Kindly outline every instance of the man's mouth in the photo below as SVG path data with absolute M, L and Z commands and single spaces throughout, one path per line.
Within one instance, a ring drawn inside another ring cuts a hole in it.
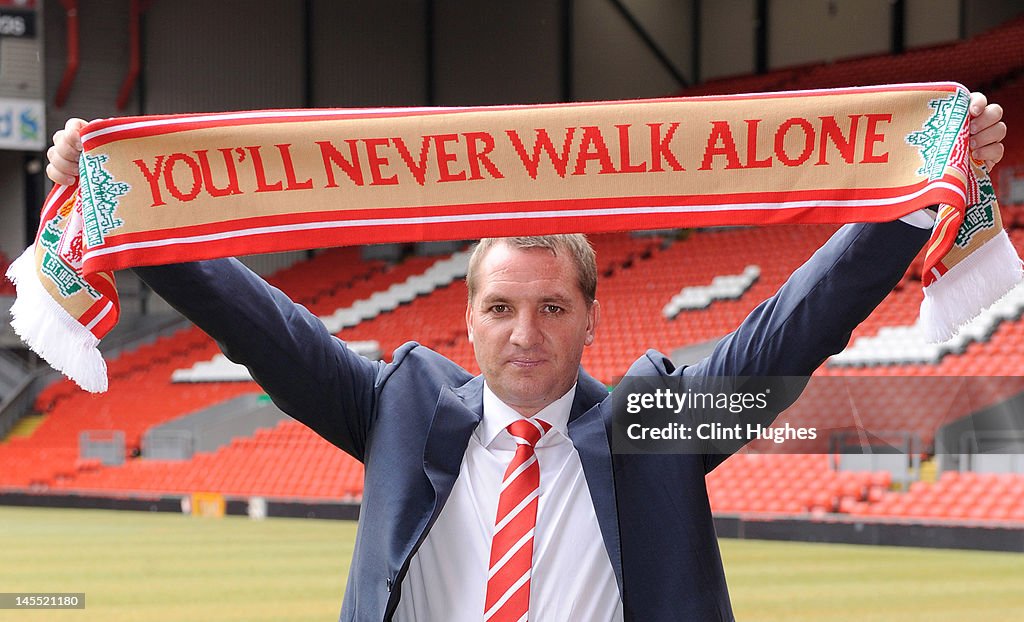
M 520 358 L 514 358 L 509 360 L 509 364 L 518 368 L 529 369 L 538 367 L 545 363 L 545 359 L 518 357 Z

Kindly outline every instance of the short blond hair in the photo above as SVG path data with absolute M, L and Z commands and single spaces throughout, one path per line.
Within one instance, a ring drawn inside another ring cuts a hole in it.
M 592 304 L 596 298 L 597 276 L 596 254 L 585 234 L 557 234 L 555 235 L 494 238 L 483 238 L 475 246 L 469 261 L 466 279 L 470 302 L 473 298 L 476 290 L 476 273 L 482 260 L 493 247 L 499 244 L 506 244 L 513 249 L 528 249 L 537 248 L 546 249 L 556 256 L 564 253 L 569 257 L 576 269 L 579 288 L 588 304 Z

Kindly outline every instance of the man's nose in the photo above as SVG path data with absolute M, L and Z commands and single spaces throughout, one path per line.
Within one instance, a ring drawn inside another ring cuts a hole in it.
M 517 347 L 524 349 L 528 349 L 538 345 L 543 341 L 543 336 L 539 328 L 537 317 L 531 313 L 517 313 L 510 338 L 510 342 Z

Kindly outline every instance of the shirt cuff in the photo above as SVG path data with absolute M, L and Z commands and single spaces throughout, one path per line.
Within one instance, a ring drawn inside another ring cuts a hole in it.
M 912 226 L 923 229 L 932 229 L 936 218 L 936 212 L 928 208 L 923 208 L 919 210 L 903 216 L 899 220 Z

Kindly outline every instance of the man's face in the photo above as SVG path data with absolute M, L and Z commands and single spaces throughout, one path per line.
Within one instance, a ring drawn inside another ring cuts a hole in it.
M 575 266 L 565 252 L 556 257 L 550 250 L 541 248 L 517 249 L 504 244 L 498 244 L 491 248 L 478 266 L 475 295 L 467 307 L 466 320 L 470 339 L 474 346 L 476 358 L 487 383 L 496 396 L 524 416 L 531 416 L 564 394 L 575 383 L 584 347 L 592 344 L 599 315 L 598 302 L 588 305 L 579 287 Z

